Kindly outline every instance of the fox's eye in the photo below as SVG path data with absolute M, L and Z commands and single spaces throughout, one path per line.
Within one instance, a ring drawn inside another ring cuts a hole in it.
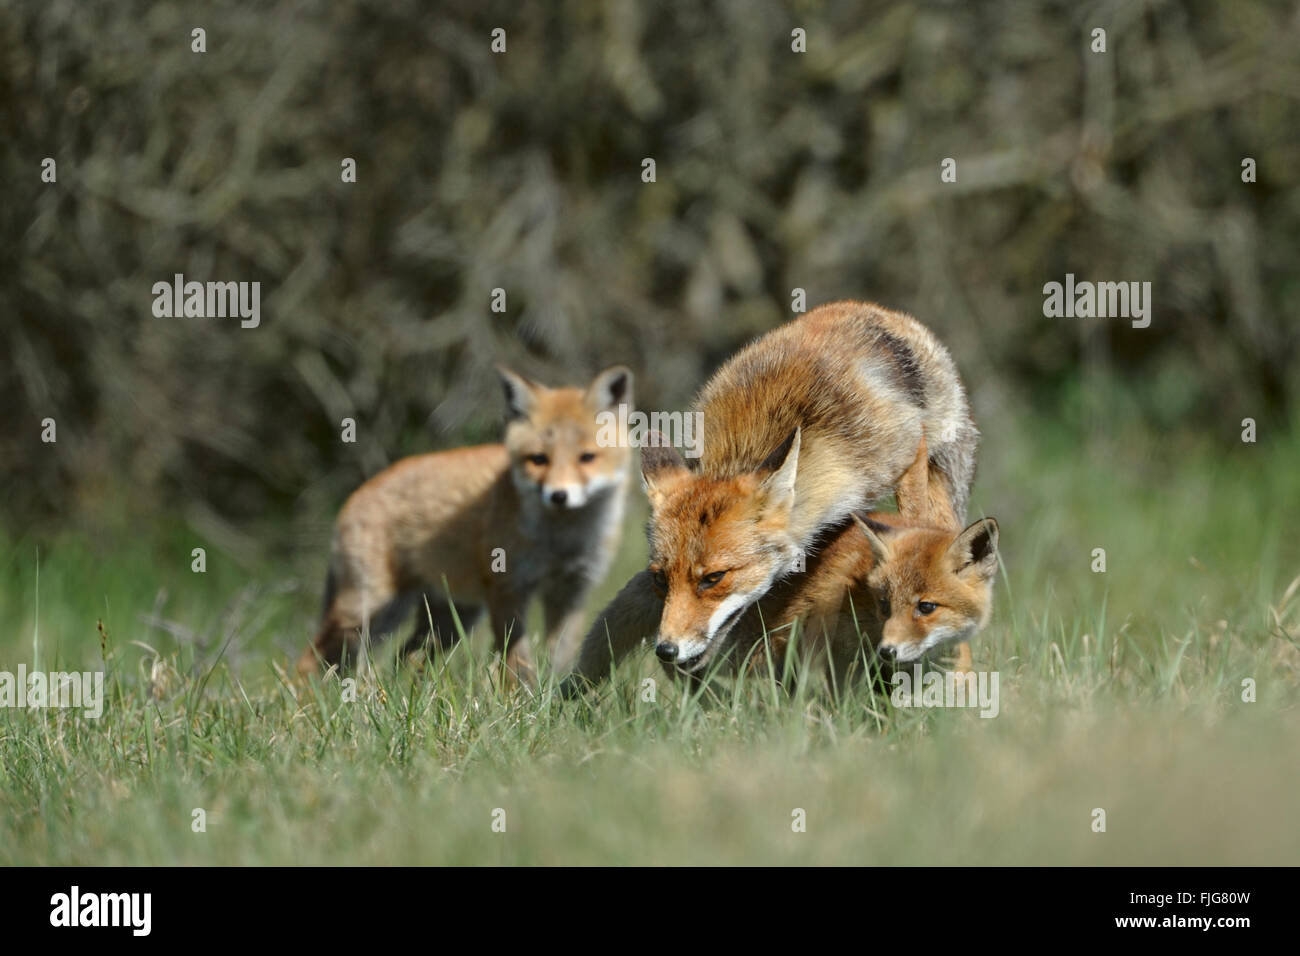
M 596 456 L 595 452 L 583 452 L 579 459 L 581 463 L 589 463 L 595 460 Z
M 937 608 L 937 604 L 925 601 L 920 601 L 917 605 L 918 612 L 922 615 L 929 615 Z
M 667 580 L 666 575 L 662 569 L 652 568 L 652 579 L 654 587 L 660 591 L 667 591 Z
M 890 616 L 890 602 L 888 597 L 881 597 L 879 600 L 879 609 L 882 617 L 887 618 Z
M 724 570 L 719 570 L 706 575 L 700 579 L 700 588 L 705 589 L 710 588 L 720 582 L 727 572 Z
M 544 466 L 548 464 L 549 460 L 548 455 L 539 453 L 537 454 L 531 454 L 526 456 L 526 460 L 533 465 Z

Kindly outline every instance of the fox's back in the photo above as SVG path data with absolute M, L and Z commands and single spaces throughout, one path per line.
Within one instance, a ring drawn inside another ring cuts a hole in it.
M 339 514 L 339 528 L 360 522 L 382 522 L 393 527 L 395 535 L 406 535 L 409 527 L 420 526 L 426 529 L 440 525 L 478 499 L 506 475 L 509 464 L 504 445 L 487 444 L 421 454 L 401 459 L 368 479 L 348 498 Z
M 947 350 L 927 328 L 910 316 L 862 302 L 840 302 L 822 306 L 758 339 L 729 360 L 702 390 L 696 406 L 703 413 L 704 437 L 699 473 L 715 479 L 752 471 L 798 426 L 801 432 L 798 486 L 806 508 L 839 511 L 831 497 L 841 495 L 845 480 L 857 487 L 853 508 L 865 507 L 886 494 L 911 460 L 923 426 L 930 437 L 931 457 L 951 484 L 951 498 L 962 515 L 972 475 L 977 437 L 960 378 Z

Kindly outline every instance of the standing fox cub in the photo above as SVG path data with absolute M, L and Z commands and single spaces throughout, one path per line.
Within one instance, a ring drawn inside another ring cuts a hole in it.
M 485 605 L 509 673 L 526 683 L 535 680 L 525 633 L 525 611 L 533 594 L 541 595 L 549 647 L 564 654 L 581 634 L 581 606 L 591 587 L 603 577 L 616 549 L 622 521 L 630 450 L 626 441 L 598 443 L 598 414 L 631 402 L 632 374 L 617 365 L 598 374 L 588 388 L 547 388 L 500 367 L 509 414 L 503 443 L 424 454 L 401 460 L 368 480 L 346 502 L 337 519 L 320 630 L 298 665 L 303 675 L 356 658 L 364 631 L 378 640 L 414 610 L 416 623 L 413 648 L 431 637 L 441 649 L 456 640 L 452 606 L 466 631 Z
M 949 353 L 930 331 L 910 316 L 861 302 L 839 302 L 820 307 L 756 340 L 725 363 L 703 390 L 696 403 L 705 427 L 701 458 L 692 470 L 672 448 L 643 448 L 642 471 L 651 507 L 649 569 L 626 586 L 597 620 L 584 641 L 568 688 L 606 676 L 611 663 L 649 636 L 659 657 L 689 672 L 701 666 L 748 608 L 799 566 L 813 543 L 891 493 L 915 456 L 923 434 L 929 437 L 928 487 L 935 513 L 947 508 L 955 525 L 965 514 L 979 436 L 970 416 L 964 389 Z

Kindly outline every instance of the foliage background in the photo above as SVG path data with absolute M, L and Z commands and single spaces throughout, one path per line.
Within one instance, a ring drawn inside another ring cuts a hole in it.
M 495 438 L 502 418 L 491 363 L 502 359 L 548 381 L 574 380 L 617 360 L 634 366 L 641 407 L 679 409 L 727 353 L 789 316 L 791 289 L 806 288 L 809 303 L 863 297 L 918 314 L 950 345 L 970 385 L 980 426 L 995 434 L 1031 407 L 1085 443 L 1136 428 L 1140 435 L 1192 432 L 1236 443 L 1242 417 L 1284 426 L 1296 400 L 1300 245 L 1300 11 L 1290 2 L 1071 3 L 569 2 L 531 4 L 407 0 L 214 4 L 8 0 L 0 6 L 0 122 L 5 200 L 0 218 L 1 521 L 19 533 L 151 516 L 166 508 L 240 555 L 318 545 L 339 502 L 362 478 L 404 453 Z M 1081 279 L 1152 281 L 1155 317 L 1146 331 L 1117 320 L 1044 319 L 1041 287 L 1069 272 Z M 188 278 L 262 282 L 262 326 L 242 331 L 235 320 L 153 318 L 151 285 L 180 271 Z M 343 416 L 359 421 L 358 444 L 338 441 Z M 359 182 L 340 183 L 340 158 L 357 159 Z M 490 289 L 507 289 L 508 314 L 489 312 Z M 1107 29 L 1108 53 L 1088 52 L 1092 27 Z M 43 157 L 57 158 L 58 184 L 39 182 Z M 58 445 L 41 444 L 39 422 L 57 419 Z M 939 182 L 942 158 L 958 160 L 958 183 Z M 507 28 L 507 54 L 490 53 L 489 32 Z M 207 29 L 207 54 L 190 52 L 192 27 Z M 792 27 L 807 30 L 808 53 L 790 52 Z M 295 530 L 267 535 L 258 523 L 289 518 Z M 1258 183 L 1241 182 L 1245 156 L 1258 160 Z M 642 158 L 656 159 L 658 182 L 641 183 Z

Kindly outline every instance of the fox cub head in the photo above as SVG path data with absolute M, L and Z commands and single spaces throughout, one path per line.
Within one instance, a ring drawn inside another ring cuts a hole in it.
M 602 429 L 598 416 L 603 412 L 616 413 L 619 404 L 631 404 L 632 373 L 624 366 L 614 366 L 599 373 L 585 390 L 578 387 L 547 388 L 506 368 L 498 366 L 508 408 L 508 421 L 504 440 L 515 485 L 523 499 L 538 501 L 546 509 L 558 512 L 582 508 L 598 495 L 622 486 L 631 452 L 626 441 L 598 442 Z
M 799 434 L 796 430 L 752 473 L 726 478 L 708 478 L 690 470 L 675 450 L 668 446 L 642 448 L 642 469 L 651 509 L 649 567 L 656 591 L 665 601 L 655 651 L 660 660 L 687 670 L 702 669 L 746 609 L 765 594 L 776 579 L 788 571 L 799 557 L 800 548 L 788 532 L 799 449 Z
M 915 661 L 940 648 L 969 639 L 988 622 L 992 603 L 992 585 L 998 565 L 998 524 L 992 517 L 978 520 L 961 532 L 925 527 L 897 527 L 854 515 L 871 548 L 875 564 L 867 578 L 867 599 L 874 601 L 880 642 L 876 651 L 889 664 Z

